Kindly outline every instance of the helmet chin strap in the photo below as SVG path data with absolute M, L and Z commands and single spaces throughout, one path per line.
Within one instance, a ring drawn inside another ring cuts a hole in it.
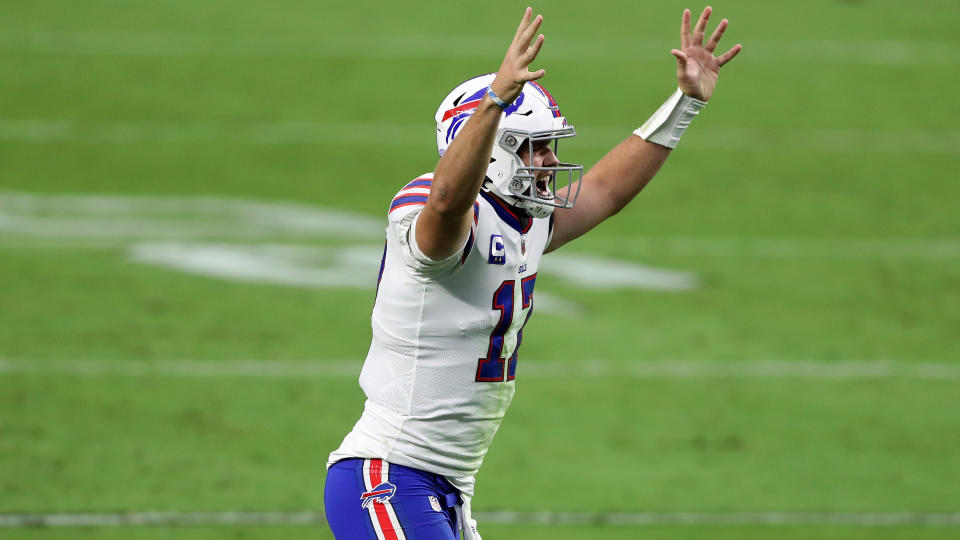
M 554 207 L 552 206 L 542 204 L 527 200 L 519 200 L 516 204 L 517 207 L 522 210 L 531 217 L 536 218 L 544 218 L 548 217 L 553 213 Z

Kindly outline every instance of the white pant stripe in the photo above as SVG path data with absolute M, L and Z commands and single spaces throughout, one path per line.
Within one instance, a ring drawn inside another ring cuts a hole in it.
M 374 530 L 379 540 L 406 540 L 406 537 L 400 525 L 395 511 L 392 505 L 389 501 L 383 502 L 372 501 L 367 507 Z M 375 483 L 371 473 L 371 464 L 372 460 L 365 458 L 363 468 L 364 485 L 367 491 L 370 491 L 381 483 L 389 482 L 389 476 L 390 464 L 384 460 L 380 460 L 381 465 L 379 482 Z M 387 524 L 381 522 L 381 516 L 377 513 L 378 505 L 384 508 L 389 524 L 393 530 L 385 532 L 383 526 Z

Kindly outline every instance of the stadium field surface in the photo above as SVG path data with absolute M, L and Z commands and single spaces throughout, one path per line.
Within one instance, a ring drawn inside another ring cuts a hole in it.
M 436 164 L 433 115 L 440 99 L 461 80 L 498 67 L 523 6 L 499 0 L 467 6 L 449 2 L 393 3 L 51 0 L 6 6 L 0 22 L 0 364 L 0 539 L 331 538 L 322 515 L 325 460 L 355 421 L 364 400 L 356 381 L 366 351 L 387 205 L 398 189 Z M 652 184 L 622 213 L 545 260 L 518 365 L 517 395 L 480 472 L 474 504 L 484 538 L 815 539 L 944 539 L 960 537 L 960 219 L 959 37 L 960 7 L 955 1 L 817 0 L 798 6 L 737 0 L 714 5 L 715 20 L 731 20 L 722 48 L 743 42 L 744 51 L 722 71 L 716 94 Z M 560 158 L 589 166 L 646 119 L 675 88 L 673 56 L 682 9 L 693 4 L 561 0 L 533 7 L 544 15 L 545 46 L 535 65 L 579 136 L 560 145 Z

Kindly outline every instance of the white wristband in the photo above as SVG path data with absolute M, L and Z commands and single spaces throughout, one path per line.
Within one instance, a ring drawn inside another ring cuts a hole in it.
M 676 147 L 683 133 L 693 119 L 707 103 L 687 96 L 678 88 L 656 112 L 640 127 L 632 133 L 648 141 L 671 149 Z

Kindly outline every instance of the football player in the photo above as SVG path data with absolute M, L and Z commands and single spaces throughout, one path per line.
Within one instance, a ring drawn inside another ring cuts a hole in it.
M 362 415 L 339 448 L 330 455 L 325 490 L 326 517 L 337 539 L 424 540 L 480 539 L 469 511 L 476 473 L 512 399 L 523 327 L 533 310 L 535 285 L 542 254 L 563 246 L 622 209 L 653 178 L 691 121 L 712 96 L 720 68 L 742 50 L 739 44 L 717 57 L 713 53 L 728 24 L 725 18 L 704 42 L 711 7 L 704 9 L 691 33 L 689 9 L 682 12 L 681 47 L 670 52 L 676 57 L 678 88 L 652 116 L 584 175 L 581 166 L 558 161 L 556 141 L 576 135 L 549 92 L 537 82 L 546 71 L 528 69 L 545 42 L 538 30 L 543 19 L 528 7 L 497 73 L 471 78 L 446 95 L 436 114 L 439 160 L 435 170 L 404 185 L 389 204 L 386 242 L 372 317 L 372 342 L 359 379 L 367 398 Z

